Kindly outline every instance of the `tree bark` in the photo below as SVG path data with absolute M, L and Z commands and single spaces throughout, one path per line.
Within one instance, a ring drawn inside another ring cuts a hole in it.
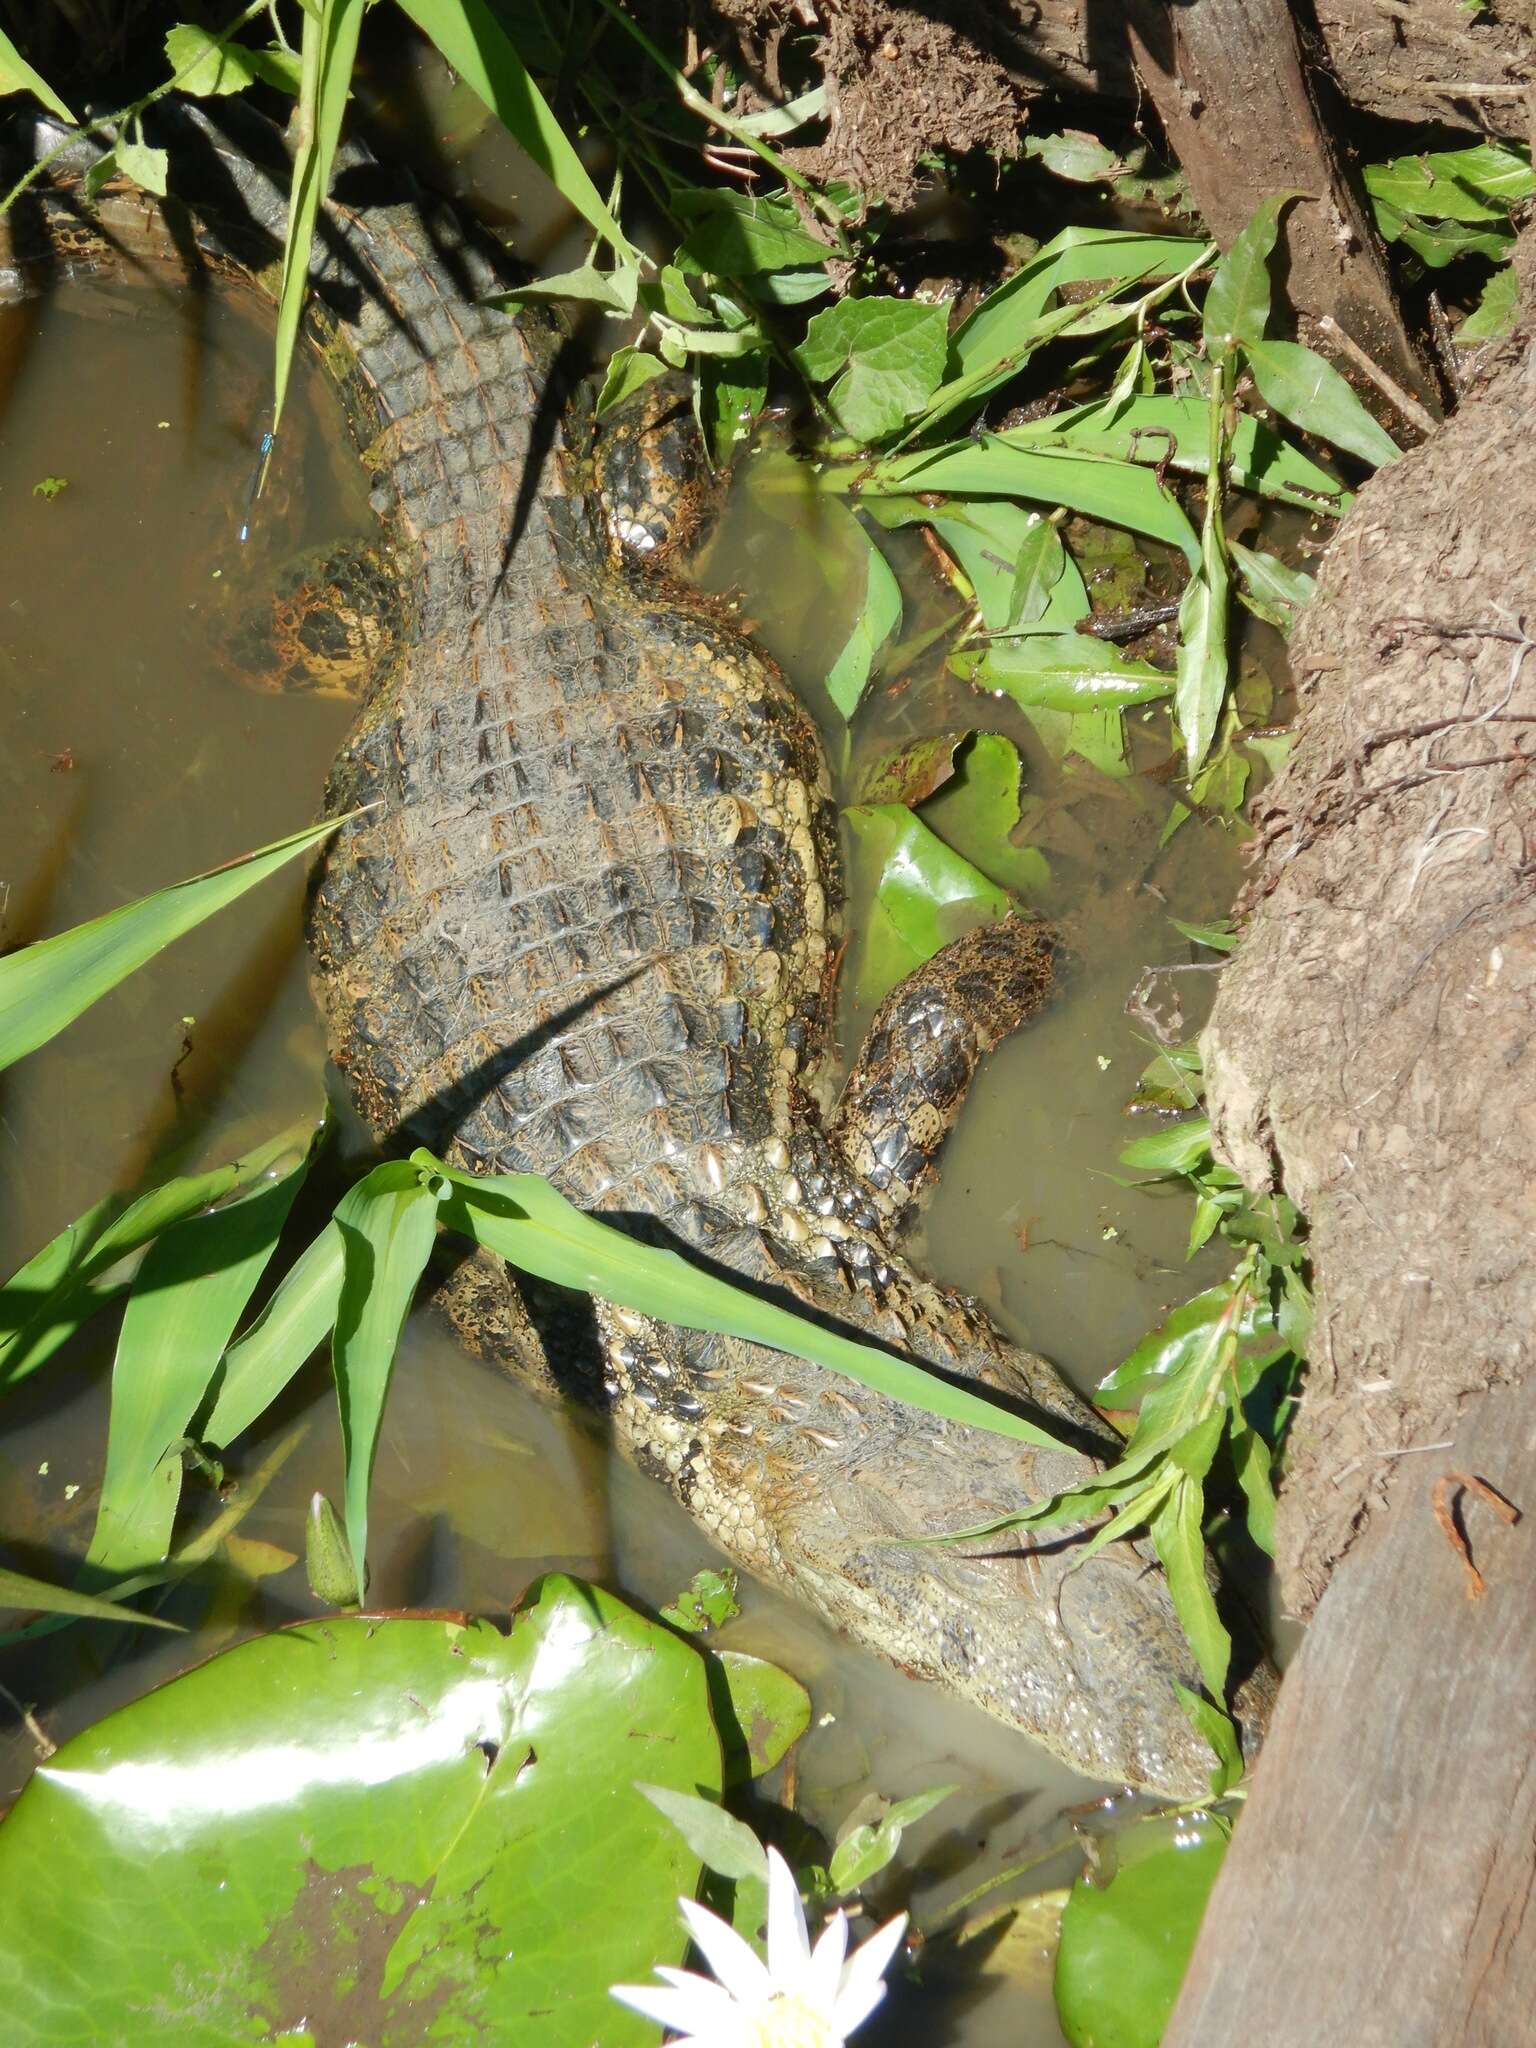
M 1265 198 L 1288 191 L 1301 195 L 1285 212 L 1281 243 L 1285 258 L 1284 291 L 1305 326 L 1329 314 L 1373 360 L 1422 401 L 1438 408 L 1437 380 L 1405 327 L 1388 267 L 1361 188 L 1344 156 L 1339 103 L 1320 61 L 1305 62 L 1295 15 L 1285 0 L 1132 0 L 1128 27 L 1137 65 L 1189 184 L 1196 209 L 1217 241 L 1227 247 Z

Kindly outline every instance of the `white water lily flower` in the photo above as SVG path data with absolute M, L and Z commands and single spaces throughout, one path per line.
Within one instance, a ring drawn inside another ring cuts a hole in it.
M 767 1963 L 729 1924 L 693 1900 L 679 1899 L 683 1920 L 715 1978 L 662 1965 L 655 1969 L 665 1986 L 613 1986 L 612 1996 L 681 2037 L 674 2048 L 843 2048 L 848 2036 L 869 2017 L 885 1994 L 884 1974 L 896 1952 L 907 1923 L 907 1914 L 895 1916 L 847 1956 L 847 1917 L 841 1909 L 831 1917 L 812 1950 L 796 1881 L 778 1850 L 768 1850 Z

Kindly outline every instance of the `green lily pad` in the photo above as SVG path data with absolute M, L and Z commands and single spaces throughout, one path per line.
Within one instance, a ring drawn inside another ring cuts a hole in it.
M 710 1688 L 715 1717 L 725 1748 L 725 1779 L 732 1785 L 763 1774 L 779 1762 L 810 1725 L 811 1698 L 800 1682 L 774 1663 L 742 1652 L 722 1651 L 710 1660 Z
M 291 1628 L 232 1649 L 79 1735 L 38 1771 L 0 1831 L 0 1881 L 9 1905 L 0 1934 L 0 1981 L 13 2040 L 192 2044 L 366 2042 L 369 2048 L 415 2048 L 424 2041 L 582 2048 L 653 2044 L 654 2026 L 615 2007 L 606 1987 L 682 1957 L 675 1897 L 695 1890 L 700 1864 L 674 1828 L 635 1789 L 635 1779 L 718 1798 L 722 1770 L 701 1657 L 691 1646 L 598 1590 L 551 1575 L 505 1635 L 492 1625 L 436 1617 L 336 1618 Z
M 861 1001 L 874 1003 L 944 945 L 976 925 L 1005 918 L 1015 906 L 1012 898 L 901 804 L 851 806 L 844 814 L 852 834 L 858 899 L 870 902 L 859 959 L 857 986 Z

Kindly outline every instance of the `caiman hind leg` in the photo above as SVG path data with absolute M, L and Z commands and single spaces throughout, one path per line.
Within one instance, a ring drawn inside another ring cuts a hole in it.
M 223 668 L 246 688 L 363 701 L 388 671 L 396 649 L 402 644 L 407 622 L 402 581 L 388 547 L 379 541 L 347 538 L 292 557 L 279 567 L 274 581 L 254 590 L 246 582 L 232 584 L 225 613 L 213 638 Z
M 879 1006 L 843 1091 L 828 1132 L 834 1148 L 868 1195 L 888 1231 L 935 1179 L 938 1154 L 959 1114 L 980 1060 L 1041 1009 L 1051 988 L 1054 935 L 1051 926 L 1036 918 L 1016 916 L 979 928 L 951 942 L 902 981 Z

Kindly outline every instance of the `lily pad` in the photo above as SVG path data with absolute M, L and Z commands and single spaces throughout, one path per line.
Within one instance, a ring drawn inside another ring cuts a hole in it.
M 366 2041 L 370 2048 L 409 2048 L 427 2040 L 580 2048 L 652 2044 L 655 2027 L 614 2007 L 606 1987 L 683 1957 L 675 1898 L 696 1888 L 699 1859 L 635 1787 L 635 1779 L 718 1797 L 722 1771 L 702 1660 L 691 1646 L 598 1590 L 552 1575 L 505 1634 L 493 1626 L 441 1617 L 336 1618 L 291 1628 L 234 1648 L 77 1736 L 35 1775 L 0 1832 L 0 1880 L 9 1904 L 0 1936 L 0 1978 L 12 2039 L 198 2043 Z
M 864 883 L 857 894 L 871 905 L 865 924 L 857 978 L 860 1001 L 875 1002 L 947 943 L 978 924 L 1003 919 L 1015 906 L 1012 898 L 901 804 L 853 806 L 844 813 L 853 835 L 856 878 Z

